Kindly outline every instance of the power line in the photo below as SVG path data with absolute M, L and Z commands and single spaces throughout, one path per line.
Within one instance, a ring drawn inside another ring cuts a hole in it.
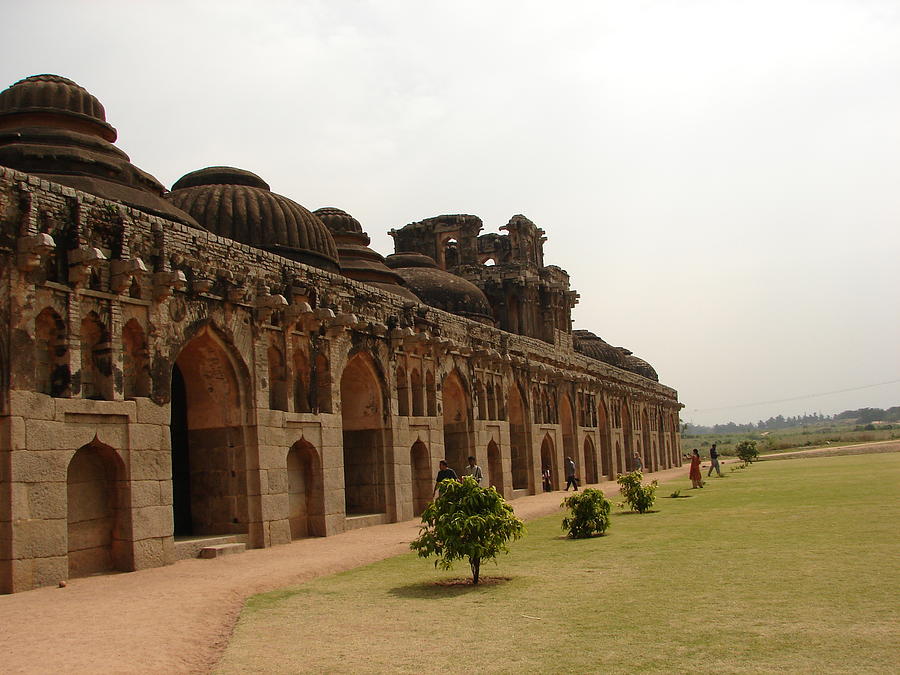
M 898 383 L 900 379 L 895 379 L 889 381 L 825 392 L 815 393 L 803 396 L 749 403 L 720 407 L 701 409 L 691 409 L 691 412 L 708 412 L 726 410 L 770 404 L 789 402 L 808 399 L 840 393 L 855 391 Z

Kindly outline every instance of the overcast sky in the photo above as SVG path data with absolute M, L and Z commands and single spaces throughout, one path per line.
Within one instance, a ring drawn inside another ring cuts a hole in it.
M 582 298 L 574 313 L 576 328 L 585 328 L 653 363 L 664 383 L 678 389 L 685 421 L 704 424 L 900 403 L 900 2 L 637 0 L 573 2 L 414 2 L 54 2 L 2 0 L 0 88 L 32 74 L 51 72 L 72 78 L 99 98 L 132 161 L 168 186 L 191 169 L 222 164 L 247 168 L 308 209 L 337 205 L 358 218 L 382 254 L 394 251 L 386 230 L 442 213 L 475 213 L 492 232 L 522 212 L 547 231 L 546 262 L 566 268 Z

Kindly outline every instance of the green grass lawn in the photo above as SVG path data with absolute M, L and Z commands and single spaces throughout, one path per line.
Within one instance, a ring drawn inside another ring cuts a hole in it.
M 900 569 L 897 530 L 900 516 L 900 453 L 819 458 L 758 464 L 710 480 L 703 490 L 691 490 L 687 478 L 660 486 L 655 514 L 615 514 L 607 537 L 575 541 L 561 538 L 560 515 L 529 522 L 526 537 L 512 546 L 512 554 L 482 568 L 482 574 L 497 581 L 477 587 L 434 583 L 468 575 L 465 562 L 453 573 L 441 572 L 412 554 L 250 599 L 218 669 L 222 672 L 591 672 L 614 673 L 898 672 L 900 665 Z M 690 499 L 667 498 L 677 488 Z

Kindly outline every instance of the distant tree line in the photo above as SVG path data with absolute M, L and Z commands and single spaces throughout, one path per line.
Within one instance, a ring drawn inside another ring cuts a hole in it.
M 821 415 L 817 413 L 787 417 L 779 415 L 753 423 L 738 424 L 734 422 L 709 426 L 697 425 L 685 423 L 682 427 L 683 432 L 694 435 L 738 433 L 779 430 L 820 424 L 830 422 L 837 422 L 861 424 L 871 424 L 875 422 L 889 423 L 900 422 L 900 406 L 895 406 L 887 409 L 873 408 L 862 408 L 855 410 L 847 410 L 832 416 Z

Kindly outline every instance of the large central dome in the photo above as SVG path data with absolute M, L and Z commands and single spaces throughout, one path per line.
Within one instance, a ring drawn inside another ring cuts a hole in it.
M 187 174 L 177 181 L 167 197 L 174 205 L 187 212 L 211 232 L 291 259 L 334 272 L 339 272 L 337 248 L 331 234 L 318 217 L 296 202 L 270 191 L 268 184 L 254 173 L 232 167 L 219 166 L 205 168 Z

